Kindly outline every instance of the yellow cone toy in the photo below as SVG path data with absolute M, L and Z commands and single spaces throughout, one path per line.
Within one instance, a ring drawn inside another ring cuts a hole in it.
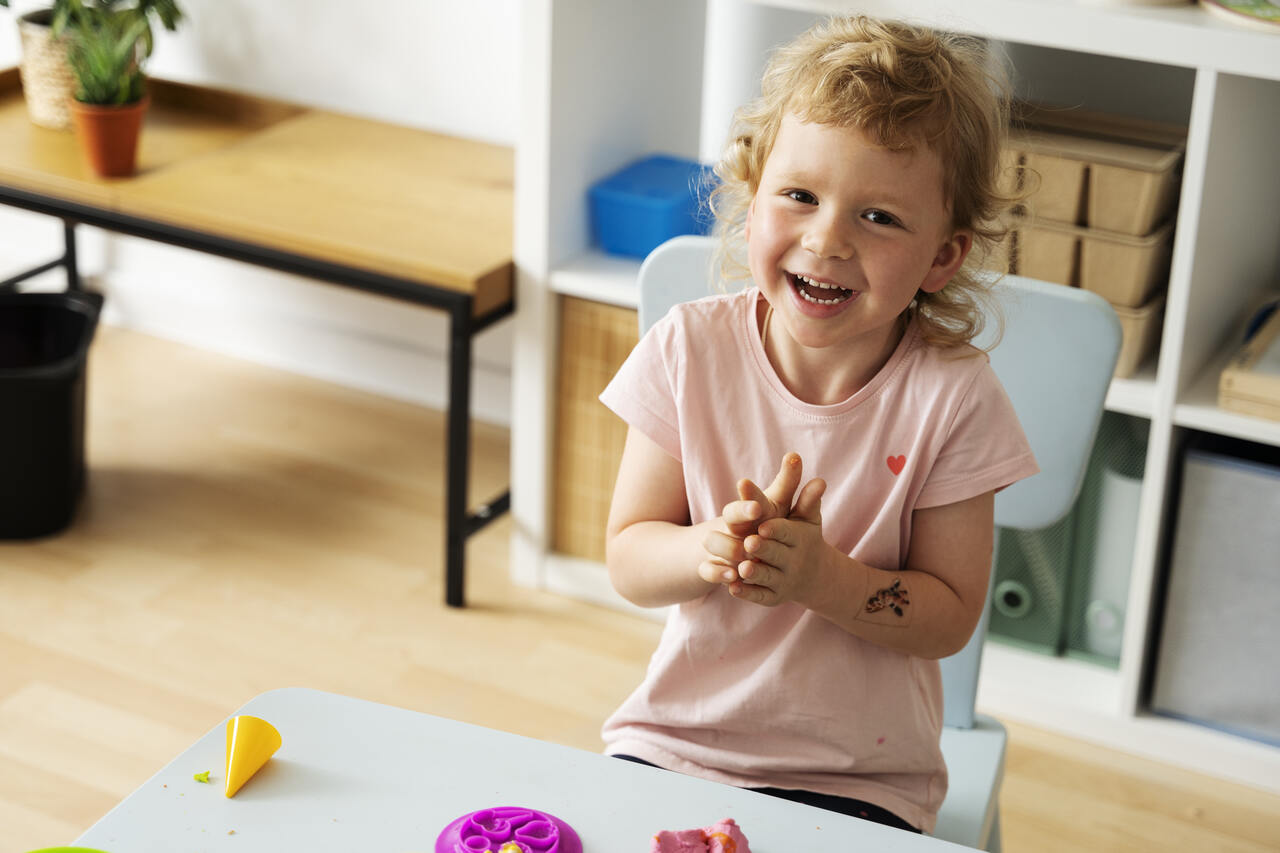
M 269 723 L 257 717 L 242 715 L 228 720 L 226 731 L 226 752 L 225 797 L 230 798 L 254 775 L 281 746 L 282 740 L 277 730 Z

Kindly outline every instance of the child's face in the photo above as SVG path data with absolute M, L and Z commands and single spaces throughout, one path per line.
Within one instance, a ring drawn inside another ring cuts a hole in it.
M 943 196 L 943 169 L 937 153 L 924 146 L 896 152 L 876 145 L 860 129 L 805 123 L 789 114 L 783 120 L 767 161 L 746 222 L 749 264 L 755 282 L 774 309 L 774 323 L 781 323 L 793 341 L 807 348 L 837 347 L 854 358 L 860 353 L 870 358 L 896 346 L 901 330 L 896 321 L 919 291 L 939 291 L 961 265 L 972 241 L 968 232 L 955 230 Z

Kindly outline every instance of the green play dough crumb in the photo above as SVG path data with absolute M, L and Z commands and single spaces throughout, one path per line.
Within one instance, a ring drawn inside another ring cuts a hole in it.
M 197 773 L 193 775 L 194 780 L 198 782 L 205 783 L 209 782 L 210 771 L 202 771 L 204 772 Z

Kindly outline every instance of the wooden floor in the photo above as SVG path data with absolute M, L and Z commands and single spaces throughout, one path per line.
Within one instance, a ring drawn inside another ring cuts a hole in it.
M 282 685 L 310 686 L 443 715 L 591 750 L 599 749 L 598 725 L 639 679 L 658 632 L 656 623 L 512 586 L 507 581 L 509 518 L 471 540 L 468 610 L 442 607 L 441 506 L 442 418 L 439 414 L 106 327 L 94 344 L 90 368 L 89 489 L 75 526 L 63 535 L 30 543 L 0 543 L 0 853 L 66 844 L 160 767 L 255 694 Z M 1014 726 L 1002 799 L 1006 851 L 1280 850 L 1280 798 Z M 486 498 L 506 485 L 507 435 L 502 429 L 477 428 L 474 496 Z

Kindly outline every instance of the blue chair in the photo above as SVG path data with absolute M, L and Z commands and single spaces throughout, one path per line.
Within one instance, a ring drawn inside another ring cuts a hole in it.
M 1119 320 L 1105 300 L 1090 292 L 1015 276 L 1004 276 L 993 288 L 1006 323 L 998 345 L 990 351 L 991 363 L 1011 399 L 1042 471 L 1005 489 L 996 496 L 994 513 L 997 537 L 1001 528 L 1037 530 L 1058 522 L 1071 510 L 1082 483 L 1121 343 Z M 995 718 L 974 713 L 981 654 L 990 612 L 990 590 L 987 605 L 972 638 L 961 652 L 940 661 L 944 688 L 944 726 L 941 743 L 950 778 L 948 794 L 940 810 L 934 836 L 991 852 L 1000 850 L 998 795 L 1003 776 L 1006 730 Z M 641 335 L 672 305 L 714 293 L 716 238 L 684 235 L 665 242 L 650 254 L 640 268 L 638 310 Z M 980 346 L 994 339 L 997 324 L 991 322 L 977 342 Z

